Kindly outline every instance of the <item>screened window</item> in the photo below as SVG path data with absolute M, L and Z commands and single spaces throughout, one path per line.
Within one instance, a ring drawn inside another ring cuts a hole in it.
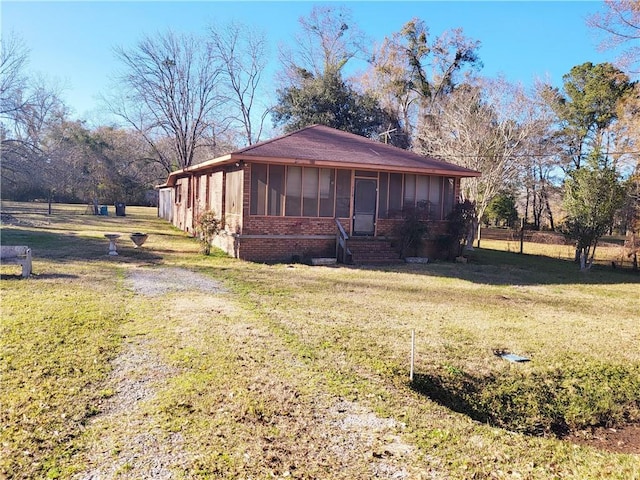
M 415 206 L 416 181 L 416 175 L 406 174 L 405 177 L 404 200 L 404 208 L 411 208 Z
M 302 194 L 302 167 L 288 167 L 287 170 L 286 189 L 285 212 L 285 216 L 300 216 L 302 212 L 301 206 Z
M 447 215 L 453 208 L 455 201 L 455 179 L 432 176 L 408 174 L 380 173 L 379 178 L 379 189 L 378 193 L 379 213 L 379 218 L 392 218 L 399 215 L 403 209 L 414 208 L 426 209 L 430 218 L 434 220 L 440 220 L 443 214 Z
M 444 215 L 445 217 L 451 213 L 455 202 L 455 182 L 454 178 L 445 178 L 444 183 L 444 195 L 443 193 L 444 201 Z
M 355 176 L 358 177 L 378 178 L 378 172 L 374 171 L 356 170 L 355 172 Z
M 402 192 L 403 174 L 389 174 L 389 192 L 388 205 L 389 215 L 392 215 L 401 211 L 402 209 L 402 203 L 403 197 Z
M 429 192 L 429 196 L 430 214 L 432 219 L 440 219 L 441 215 L 442 177 L 430 177 Z
M 429 177 L 421 175 L 416 177 L 416 204 L 419 205 L 428 202 L 428 193 Z
M 335 197 L 335 170 L 323 168 L 319 172 L 319 217 L 333 217 Z
M 352 178 L 352 170 L 260 164 L 251 164 L 251 192 L 250 211 L 251 215 L 326 217 L 348 218 L 351 212 Z M 393 173 L 374 173 L 378 178 L 378 205 L 380 218 L 392 218 L 401 213 L 402 209 L 427 206 L 429 217 L 434 220 L 439 220 L 452 211 L 455 201 L 455 179 L 433 176 Z M 187 202 L 191 196 L 191 180 L 186 178 Z M 176 186 L 176 203 L 181 202 L 181 188 Z M 195 195 L 199 193 L 199 181 L 195 178 L 193 186 L 196 190 Z M 372 172 L 364 171 L 355 172 L 373 178 Z M 210 185 L 206 185 L 207 197 Z
M 388 218 L 387 198 L 388 200 L 388 191 L 389 175 L 386 173 L 381 173 L 379 176 L 379 218 Z
M 351 170 L 337 170 L 336 189 L 336 201 L 335 216 L 339 218 L 345 218 L 350 216 L 351 185 Z
M 263 164 L 252 164 L 251 169 L 251 196 L 250 213 L 256 215 L 266 215 L 266 202 L 267 170 L 268 166 Z
M 268 186 L 268 215 L 277 216 L 282 215 L 285 201 L 285 167 L 280 165 L 269 165 Z
M 317 168 L 303 168 L 303 216 L 318 216 L 318 181 L 319 177 Z
M 257 215 L 283 216 L 333 217 L 336 211 L 340 214 L 349 215 L 351 188 L 351 171 L 337 171 L 336 169 L 277 165 L 252 164 L 250 214 Z

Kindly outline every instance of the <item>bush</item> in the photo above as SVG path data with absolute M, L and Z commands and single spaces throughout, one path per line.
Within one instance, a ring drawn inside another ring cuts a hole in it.
M 417 207 L 403 210 L 402 215 L 403 220 L 399 227 L 397 232 L 401 245 L 401 256 L 404 258 L 413 254 L 417 254 L 424 241 L 424 237 L 427 235 L 428 229 L 427 223 L 428 219 L 428 210 L 425 202 L 419 202 Z
M 211 244 L 214 237 L 221 231 L 222 223 L 216 216 L 214 211 L 210 210 L 205 210 L 197 216 L 195 225 L 196 231 L 200 239 L 201 248 L 201 252 L 206 255 L 210 255 Z
M 473 223 L 476 216 L 476 212 L 475 203 L 468 200 L 463 202 L 456 204 L 452 212 L 448 214 L 446 218 L 448 222 L 447 227 L 447 235 L 442 237 L 441 242 L 447 242 L 446 246 L 448 254 L 450 260 L 461 255 L 462 251 L 471 229 L 473 229 Z

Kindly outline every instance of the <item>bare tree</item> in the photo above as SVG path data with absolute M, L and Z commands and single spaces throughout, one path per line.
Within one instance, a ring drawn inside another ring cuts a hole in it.
M 213 26 L 209 27 L 209 33 L 211 56 L 221 64 L 227 92 L 227 99 L 234 107 L 231 114 L 231 124 L 243 130 L 245 139 L 249 146 L 259 141 L 266 117 L 270 111 L 268 107 L 258 107 L 256 103 L 258 99 L 260 84 L 266 64 L 266 42 L 264 34 L 256 31 L 242 24 L 233 22 L 223 29 Z M 255 107 L 262 109 L 256 116 Z
M 604 33 L 604 37 L 599 46 L 602 50 L 622 48 L 622 52 L 619 58 L 619 66 L 624 69 L 629 69 L 629 73 L 640 74 L 640 0 L 605 0 L 606 11 L 602 13 L 597 13 L 587 18 L 587 25 Z
M 530 148 L 530 141 L 539 121 L 528 107 L 528 102 L 520 88 L 509 84 L 502 80 L 493 81 L 487 80 L 481 85 L 464 84 L 457 87 L 448 96 L 442 97 L 434 104 L 433 112 L 418 134 L 418 152 L 436 156 L 456 164 L 481 172 L 482 176 L 463 180 L 461 188 L 462 200 L 475 201 L 478 219 L 482 217 L 491 200 L 501 191 L 514 184 L 521 175 L 523 159 Z M 478 245 L 480 241 L 479 227 L 477 233 Z
M 40 197 L 51 192 L 55 187 L 53 179 L 53 171 L 50 161 L 50 133 L 52 128 L 64 120 L 69 112 L 60 98 L 60 90 L 42 77 L 26 77 L 22 88 L 15 93 L 16 97 L 13 102 L 20 107 L 5 113 L 3 120 L 3 132 L 0 150 L 3 187 L 7 187 L 7 192 L 21 192 L 25 194 L 29 192 Z
M 620 99 L 617 105 L 617 121 L 613 124 L 612 129 L 615 153 L 613 155 L 615 164 L 619 165 L 621 170 L 625 172 L 637 171 L 637 166 L 640 160 L 640 83 L 635 82 L 632 86 L 627 95 Z
M 210 55 L 203 40 L 192 36 L 175 34 L 171 31 L 152 37 L 146 37 L 133 49 L 117 48 L 115 53 L 125 68 L 119 78 L 121 91 L 109 101 L 111 111 L 123 119 L 142 134 L 167 172 L 193 165 L 196 150 L 203 145 L 209 132 L 219 126 L 216 120 L 216 111 L 223 101 L 219 93 L 221 68 Z M 159 145 L 165 137 L 171 139 L 173 154 L 169 157 Z
M 0 118 L 1 132 L 0 155 L 3 160 L 0 164 L 3 195 L 9 195 L 15 198 L 32 198 L 36 196 L 40 198 L 54 189 L 49 153 L 48 136 L 53 126 L 64 120 L 68 112 L 61 98 L 61 86 L 40 76 L 31 76 L 25 71 L 29 53 L 28 49 L 20 37 L 14 34 L 2 38 L 0 61 Z
M 371 59 L 371 67 L 363 73 L 359 80 L 364 90 L 376 98 L 384 110 L 397 119 L 399 130 L 393 133 L 392 139 L 396 141 L 395 145 L 405 148 L 409 148 L 411 138 L 416 126 L 417 112 L 416 104 L 417 98 L 415 93 L 410 87 L 410 82 L 406 81 L 407 77 L 407 64 L 406 59 L 401 50 L 392 46 L 389 39 L 385 39 L 380 47 L 376 49 Z
M 414 139 L 420 124 L 427 116 L 432 114 L 431 109 L 441 98 L 452 92 L 463 75 L 482 65 L 476 53 L 480 43 L 467 38 L 459 28 L 443 32 L 440 36 L 431 39 L 425 21 L 415 18 L 405 24 L 400 31 L 385 39 L 371 58 L 371 68 L 367 75 L 370 90 L 388 111 L 395 113 L 400 121 L 407 137 Z
M 294 84 L 301 78 L 300 71 L 305 71 L 315 77 L 322 77 L 328 71 L 334 73 L 340 72 L 349 60 L 366 51 L 366 46 L 365 36 L 352 19 L 350 10 L 344 7 L 326 6 L 314 6 L 309 16 L 300 18 L 301 31 L 296 35 L 293 43 L 297 47 L 293 50 L 284 46 L 280 46 L 280 60 L 284 67 L 284 77 L 281 83 Z
M 4 117 L 9 114 L 18 110 L 22 107 L 23 103 L 20 101 L 25 98 L 23 92 L 26 87 L 26 76 L 24 71 L 28 58 L 29 52 L 22 39 L 12 32 L 8 37 L 3 37 L 0 41 L 0 115 Z
M 561 143 L 562 137 L 557 135 L 555 114 L 546 100 L 548 86 L 544 83 L 537 81 L 531 92 L 526 94 L 526 107 L 531 120 L 538 127 L 530 129 L 530 136 L 522 152 L 521 160 L 523 169 L 521 186 L 524 200 L 523 211 L 524 221 L 539 230 L 546 225 L 553 231 L 556 225 L 552 206 L 559 204 L 559 198 L 561 179 L 557 176 L 560 171 L 558 167 L 562 162 L 563 147 Z M 532 218 L 528 217 L 531 211 Z
M 21 107 L 12 113 L 13 128 L 15 139 L 27 143 L 35 147 L 41 146 L 43 137 L 51 126 L 64 120 L 68 115 L 68 109 L 61 99 L 62 89 L 59 85 L 40 76 L 35 76 L 28 79 L 27 89 L 20 93 L 24 96 L 19 100 Z

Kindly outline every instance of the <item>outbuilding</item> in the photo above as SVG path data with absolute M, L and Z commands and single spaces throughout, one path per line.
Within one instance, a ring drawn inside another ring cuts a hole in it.
M 427 209 L 429 221 L 435 229 L 441 228 L 446 217 L 459 200 L 460 178 L 478 176 L 478 172 L 353 134 L 320 125 L 313 125 L 279 137 L 252 145 L 203 163 L 171 173 L 165 184 L 159 186 L 159 215 L 181 229 L 195 234 L 195 222 L 200 213 L 212 209 L 222 221 L 223 229 L 213 243 L 232 256 L 250 261 L 271 262 L 303 260 L 314 258 L 334 258 L 361 263 L 399 259 L 399 253 L 393 242 L 404 212 L 419 205 Z

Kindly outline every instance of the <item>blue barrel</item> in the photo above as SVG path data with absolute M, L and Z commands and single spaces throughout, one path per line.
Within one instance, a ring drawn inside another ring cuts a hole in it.
M 98 214 L 108 216 L 108 207 L 104 205 L 100 206 L 100 213 Z

